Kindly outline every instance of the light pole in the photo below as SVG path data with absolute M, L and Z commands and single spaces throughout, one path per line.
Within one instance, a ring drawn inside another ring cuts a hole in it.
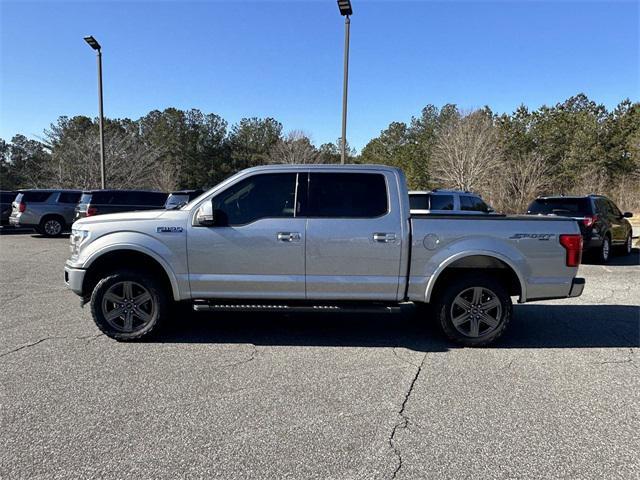
M 345 17 L 345 34 L 344 57 L 343 97 L 342 108 L 342 125 L 341 148 L 341 164 L 345 164 L 346 154 L 346 134 L 347 112 L 348 71 L 349 53 L 350 20 L 350 15 L 352 15 L 352 8 L 350 0 L 337 0 L 338 5 L 341 15 Z
M 105 159 L 104 138 L 103 98 L 102 77 L 102 61 L 101 46 L 93 36 L 86 36 L 84 39 L 90 47 L 97 51 L 98 80 L 99 100 L 99 125 L 100 147 L 101 177 L 101 188 L 106 189 Z

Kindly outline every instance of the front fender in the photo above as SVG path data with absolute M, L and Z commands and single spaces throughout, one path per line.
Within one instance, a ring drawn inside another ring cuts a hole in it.
M 127 250 L 139 252 L 147 255 L 159 263 L 167 274 L 171 284 L 174 299 L 181 300 L 190 298 L 187 274 L 180 266 L 184 261 L 164 243 L 146 233 L 124 231 L 103 235 L 82 249 L 80 256 L 74 263 L 76 268 L 88 269 L 100 257 L 106 253 L 121 250 Z

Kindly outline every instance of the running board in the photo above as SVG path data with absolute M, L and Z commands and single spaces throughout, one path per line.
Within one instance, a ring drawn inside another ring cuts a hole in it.
M 232 301 L 197 299 L 193 301 L 193 310 L 200 312 L 225 311 L 226 312 L 232 311 L 255 312 L 259 311 L 268 312 L 292 313 L 313 312 L 368 313 L 398 313 L 402 310 L 400 304 L 394 303 L 341 302 L 331 303 L 287 303 L 279 301 L 266 302 Z

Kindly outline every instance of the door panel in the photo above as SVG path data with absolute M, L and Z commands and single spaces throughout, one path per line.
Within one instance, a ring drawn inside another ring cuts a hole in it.
M 309 177 L 306 239 L 306 290 L 308 299 L 397 300 L 403 235 L 398 207 L 389 208 L 398 199 L 389 199 L 388 181 L 383 174 L 311 173 Z M 372 181 L 362 177 L 373 176 L 379 177 Z
M 269 218 L 259 220 L 247 225 L 230 227 L 191 227 L 188 239 L 189 271 L 192 294 L 193 298 L 260 298 L 271 299 L 282 298 L 305 299 L 305 220 L 300 218 Z M 295 234 L 290 242 L 284 233 Z
M 207 201 L 216 221 L 216 227 L 190 226 L 188 238 L 189 274 L 192 296 L 196 298 L 255 298 L 276 299 L 280 298 L 305 299 L 305 219 L 296 217 L 295 196 L 297 181 L 297 173 L 262 173 L 241 178 Z

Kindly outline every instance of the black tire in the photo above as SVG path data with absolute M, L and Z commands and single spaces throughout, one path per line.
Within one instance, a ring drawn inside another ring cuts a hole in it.
M 465 346 L 474 347 L 484 346 L 493 342 L 503 334 L 512 316 L 512 302 L 507 290 L 503 284 L 487 274 L 477 273 L 471 273 L 466 275 L 452 278 L 447 286 L 439 292 L 435 304 L 435 309 L 440 326 L 448 339 Z M 462 308 L 459 302 L 465 302 L 469 303 L 467 312 Z M 478 288 L 480 292 L 479 300 L 475 301 Z M 491 318 L 492 326 L 487 322 Z M 454 324 L 454 318 L 459 320 Z
M 122 270 L 111 274 L 98 282 L 91 295 L 91 312 L 94 320 L 99 329 L 106 335 L 119 341 L 128 341 L 140 339 L 158 331 L 170 313 L 171 303 L 163 285 L 150 273 Z M 149 295 L 149 300 L 142 300 L 142 295 L 145 291 Z M 125 289 L 127 284 L 131 284 L 128 296 Z M 116 303 L 113 299 L 120 297 L 117 301 L 122 303 Z M 141 299 L 137 303 L 136 298 Z
M 625 240 L 624 244 L 616 248 L 616 253 L 619 255 L 626 256 L 631 254 L 633 247 L 633 241 L 631 232 L 630 232 Z
M 65 228 L 65 224 L 64 219 L 58 216 L 46 216 L 42 218 L 42 219 L 37 229 L 38 233 L 44 236 L 49 238 L 61 236 Z
M 611 257 L 611 253 L 612 249 L 610 235 L 606 234 L 603 239 L 601 247 L 597 251 L 597 261 L 602 264 L 606 264 Z

